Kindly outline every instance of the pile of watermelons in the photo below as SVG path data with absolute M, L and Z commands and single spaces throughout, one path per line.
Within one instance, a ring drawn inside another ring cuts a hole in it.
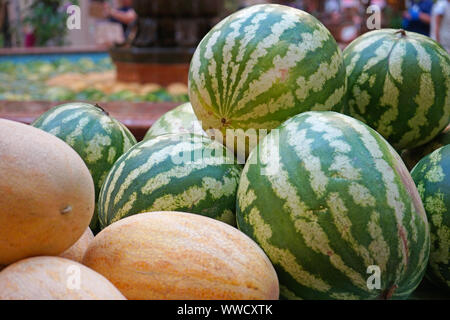
M 450 151 L 448 126 L 450 118 L 450 56 L 438 43 L 420 34 L 388 29 L 372 31 L 355 40 L 342 53 L 328 30 L 310 14 L 281 5 L 258 5 L 234 13 L 215 26 L 200 43 L 192 59 L 189 77 L 189 102 L 165 114 L 152 127 L 143 141 L 138 143 L 128 130 L 99 106 L 74 102 L 51 109 L 29 126 L 0 119 L 0 264 L 7 266 L 0 274 L 0 299 L 281 299 L 369 299 L 446 298 L 450 293 Z M 68 267 L 91 279 L 78 284 L 78 290 L 67 285 Z M 414 292 L 426 274 L 428 294 Z

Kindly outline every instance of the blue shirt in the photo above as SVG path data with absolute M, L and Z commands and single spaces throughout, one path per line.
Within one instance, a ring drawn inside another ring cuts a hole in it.
M 112 17 L 108 19 L 110 20 L 109 21 L 117 23 L 119 23 L 123 26 L 122 27 L 125 34 L 128 26 L 128 25 L 123 23 Z M 127 13 L 128 11 L 134 9 L 130 6 L 124 6 L 119 8 L 116 10 Z
M 430 34 L 430 24 L 428 23 L 422 22 L 421 20 L 417 20 L 415 21 L 409 20 L 404 28 L 408 31 L 416 32 L 422 34 L 429 36 Z M 421 13 L 423 13 L 431 15 L 434 2 L 432 1 L 434 0 L 420 0 L 418 1 L 411 1 L 411 5 L 416 5 L 418 6 Z

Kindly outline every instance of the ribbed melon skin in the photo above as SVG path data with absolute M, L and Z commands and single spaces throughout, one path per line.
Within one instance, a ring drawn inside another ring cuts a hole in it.
M 380 135 L 356 119 L 334 112 L 307 112 L 294 117 L 269 134 L 251 154 L 241 176 L 238 192 L 237 219 L 238 227 L 257 242 L 264 250 L 276 268 L 280 282 L 280 292 L 285 299 L 362 299 L 391 298 L 404 299 L 416 288 L 423 276 L 428 261 L 429 249 L 428 223 L 420 198 L 410 175 L 397 153 Z M 373 265 L 379 266 L 381 273 L 381 288 L 370 290 L 367 286 L 368 275 L 367 268 Z
M 344 58 L 348 80 L 348 114 L 366 123 L 381 134 L 398 150 L 414 148 L 427 143 L 439 134 L 448 124 L 450 120 L 450 56 L 440 45 L 428 37 L 415 33 L 389 29 L 383 29 L 367 33 L 354 40 L 344 51 Z
M 56 136 L 71 146 L 80 156 L 84 161 L 90 172 L 94 181 L 96 196 L 97 200 L 102 185 L 109 171 L 117 159 L 137 142 L 135 138 L 132 134 L 125 126 L 115 119 L 111 117 L 102 109 L 90 104 L 77 102 L 60 105 L 51 109 L 39 117 L 32 125 Z M 91 223 L 91 228 L 94 232 L 98 231 L 98 219 L 96 210 Z
M 230 224 L 235 225 L 236 192 L 242 167 L 236 164 L 234 157 L 228 156 L 224 147 L 219 143 L 213 141 L 207 137 L 190 134 L 167 134 L 137 144 L 121 157 L 114 165 L 106 179 L 101 191 L 98 206 L 100 223 L 103 228 L 125 217 L 144 212 L 167 211 L 186 211 L 210 217 Z M 204 156 L 196 158 L 199 154 Z M 183 162 L 182 155 L 186 157 Z
M 161 116 L 151 127 L 147 132 L 143 140 L 147 140 L 164 134 L 181 133 L 191 133 L 208 136 L 203 130 L 201 125 L 196 116 L 190 103 L 186 103 L 177 107 Z
M 450 289 L 450 144 L 435 151 L 421 160 L 414 168 L 411 173 L 423 201 L 430 225 L 431 241 L 431 246 L 429 263 L 429 267 L 427 271 L 427 277 L 435 283 L 447 289 Z
M 189 96 L 196 115 L 206 130 L 211 129 L 220 130 L 225 138 L 227 129 L 273 129 L 289 118 L 304 111 L 315 110 L 327 110 L 342 111 L 346 88 L 345 70 L 341 51 L 331 34 L 322 23 L 308 13 L 286 6 L 271 4 L 253 6 L 230 15 L 213 28 L 199 44 L 191 62 L 189 77 Z

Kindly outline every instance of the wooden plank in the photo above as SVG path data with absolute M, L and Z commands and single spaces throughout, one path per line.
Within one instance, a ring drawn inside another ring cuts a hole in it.
M 108 102 L 100 103 L 100 106 L 108 112 L 112 116 L 127 126 L 136 137 L 138 141 L 142 139 L 147 131 L 160 116 L 180 104 L 178 103 L 156 103 L 134 102 L 128 102 L 118 101 L 116 102 Z M 0 118 L 3 118 L 28 124 L 32 123 L 39 116 L 54 106 L 62 104 L 61 102 L 35 101 L 29 101 L 25 102 L 0 100 Z

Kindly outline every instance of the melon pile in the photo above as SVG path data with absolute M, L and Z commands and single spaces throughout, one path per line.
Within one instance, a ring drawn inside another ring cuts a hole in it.
M 316 19 L 303 11 L 279 5 L 258 5 L 239 11 L 223 20 L 201 41 L 193 57 L 189 75 L 190 101 L 163 115 L 149 130 L 144 140 L 138 143 L 128 130 L 99 106 L 82 103 L 67 104 L 50 109 L 30 126 L 0 119 L 0 176 L 8 178 L 0 180 L 0 261 L 0 299 L 233 299 L 408 299 L 426 276 L 437 288 L 450 289 L 450 153 L 445 129 L 450 119 L 450 57 L 436 42 L 417 34 L 388 29 L 373 31 L 357 39 L 342 53 L 329 31 Z M 78 283 L 76 273 L 90 280 Z M 410 174 L 404 160 L 411 168 L 420 160 Z

